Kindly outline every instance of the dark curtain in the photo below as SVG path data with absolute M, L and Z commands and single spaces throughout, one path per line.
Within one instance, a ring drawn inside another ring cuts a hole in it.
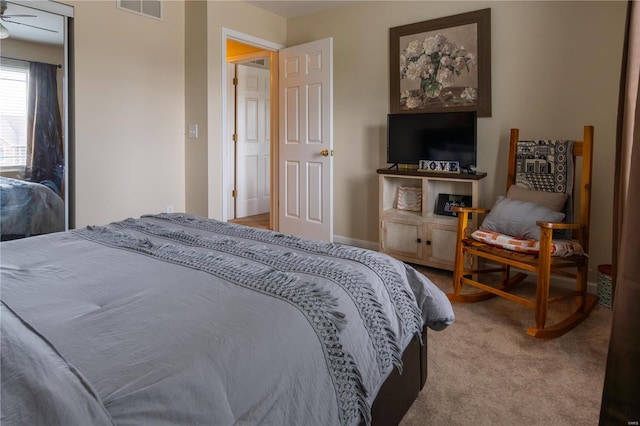
M 614 249 L 613 253 L 614 279 L 613 322 L 608 354 L 599 425 L 627 425 L 640 423 L 640 236 L 640 109 L 638 102 L 640 84 L 640 8 L 634 1 L 629 1 L 622 71 L 617 139 L 616 172 L 614 204 Z
M 38 62 L 30 62 L 27 126 L 27 158 L 25 176 L 28 180 L 40 183 L 44 181 L 54 182 L 60 194 L 64 164 L 61 116 L 59 107 L 57 91 L 57 66 Z

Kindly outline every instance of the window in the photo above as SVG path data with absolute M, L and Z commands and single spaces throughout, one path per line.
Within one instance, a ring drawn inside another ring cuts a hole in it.
M 24 168 L 26 164 L 27 148 L 27 115 L 29 63 L 2 59 L 0 63 L 0 168 Z

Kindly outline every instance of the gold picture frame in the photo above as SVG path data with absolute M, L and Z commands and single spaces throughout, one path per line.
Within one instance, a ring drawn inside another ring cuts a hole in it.
M 476 11 L 390 28 L 390 113 L 461 111 L 477 111 L 479 117 L 491 117 L 491 63 L 490 8 Z

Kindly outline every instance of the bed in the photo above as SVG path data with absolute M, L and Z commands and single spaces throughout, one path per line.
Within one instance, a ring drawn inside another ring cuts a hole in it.
M 64 201 L 53 188 L 57 189 L 53 182 L 46 181 L 39 183 L 4 177 L 0 177 L 0 232 L 2 240 L 6 240 L 62 231 L 65 229 L 65 210 Z
M 302 239 L 294 236 L 182 214 L 159 214 L 30 238 L 1 243 L 2 355 L 1 420 L 2 426 L 22 424 L 220 425 L 224 424 L 325 425 L 397 424 L 426 380 L 426 329 L 443 330 L 455 320 L 452 308 L 443 292 L 410 266 L 379 253 L 358 248 Z

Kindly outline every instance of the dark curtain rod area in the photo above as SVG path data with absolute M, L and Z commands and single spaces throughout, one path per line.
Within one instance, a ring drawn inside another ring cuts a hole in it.
M 0 56 L 3 59 L 13 60 L 25 62 L 40 62 L 38 61 L 33 61 L 17 58 L 10 57 L 4 56 Z M 51 65 L 55 65 L 59 68 L 63 68 L 61 64 L 48 64 Z

